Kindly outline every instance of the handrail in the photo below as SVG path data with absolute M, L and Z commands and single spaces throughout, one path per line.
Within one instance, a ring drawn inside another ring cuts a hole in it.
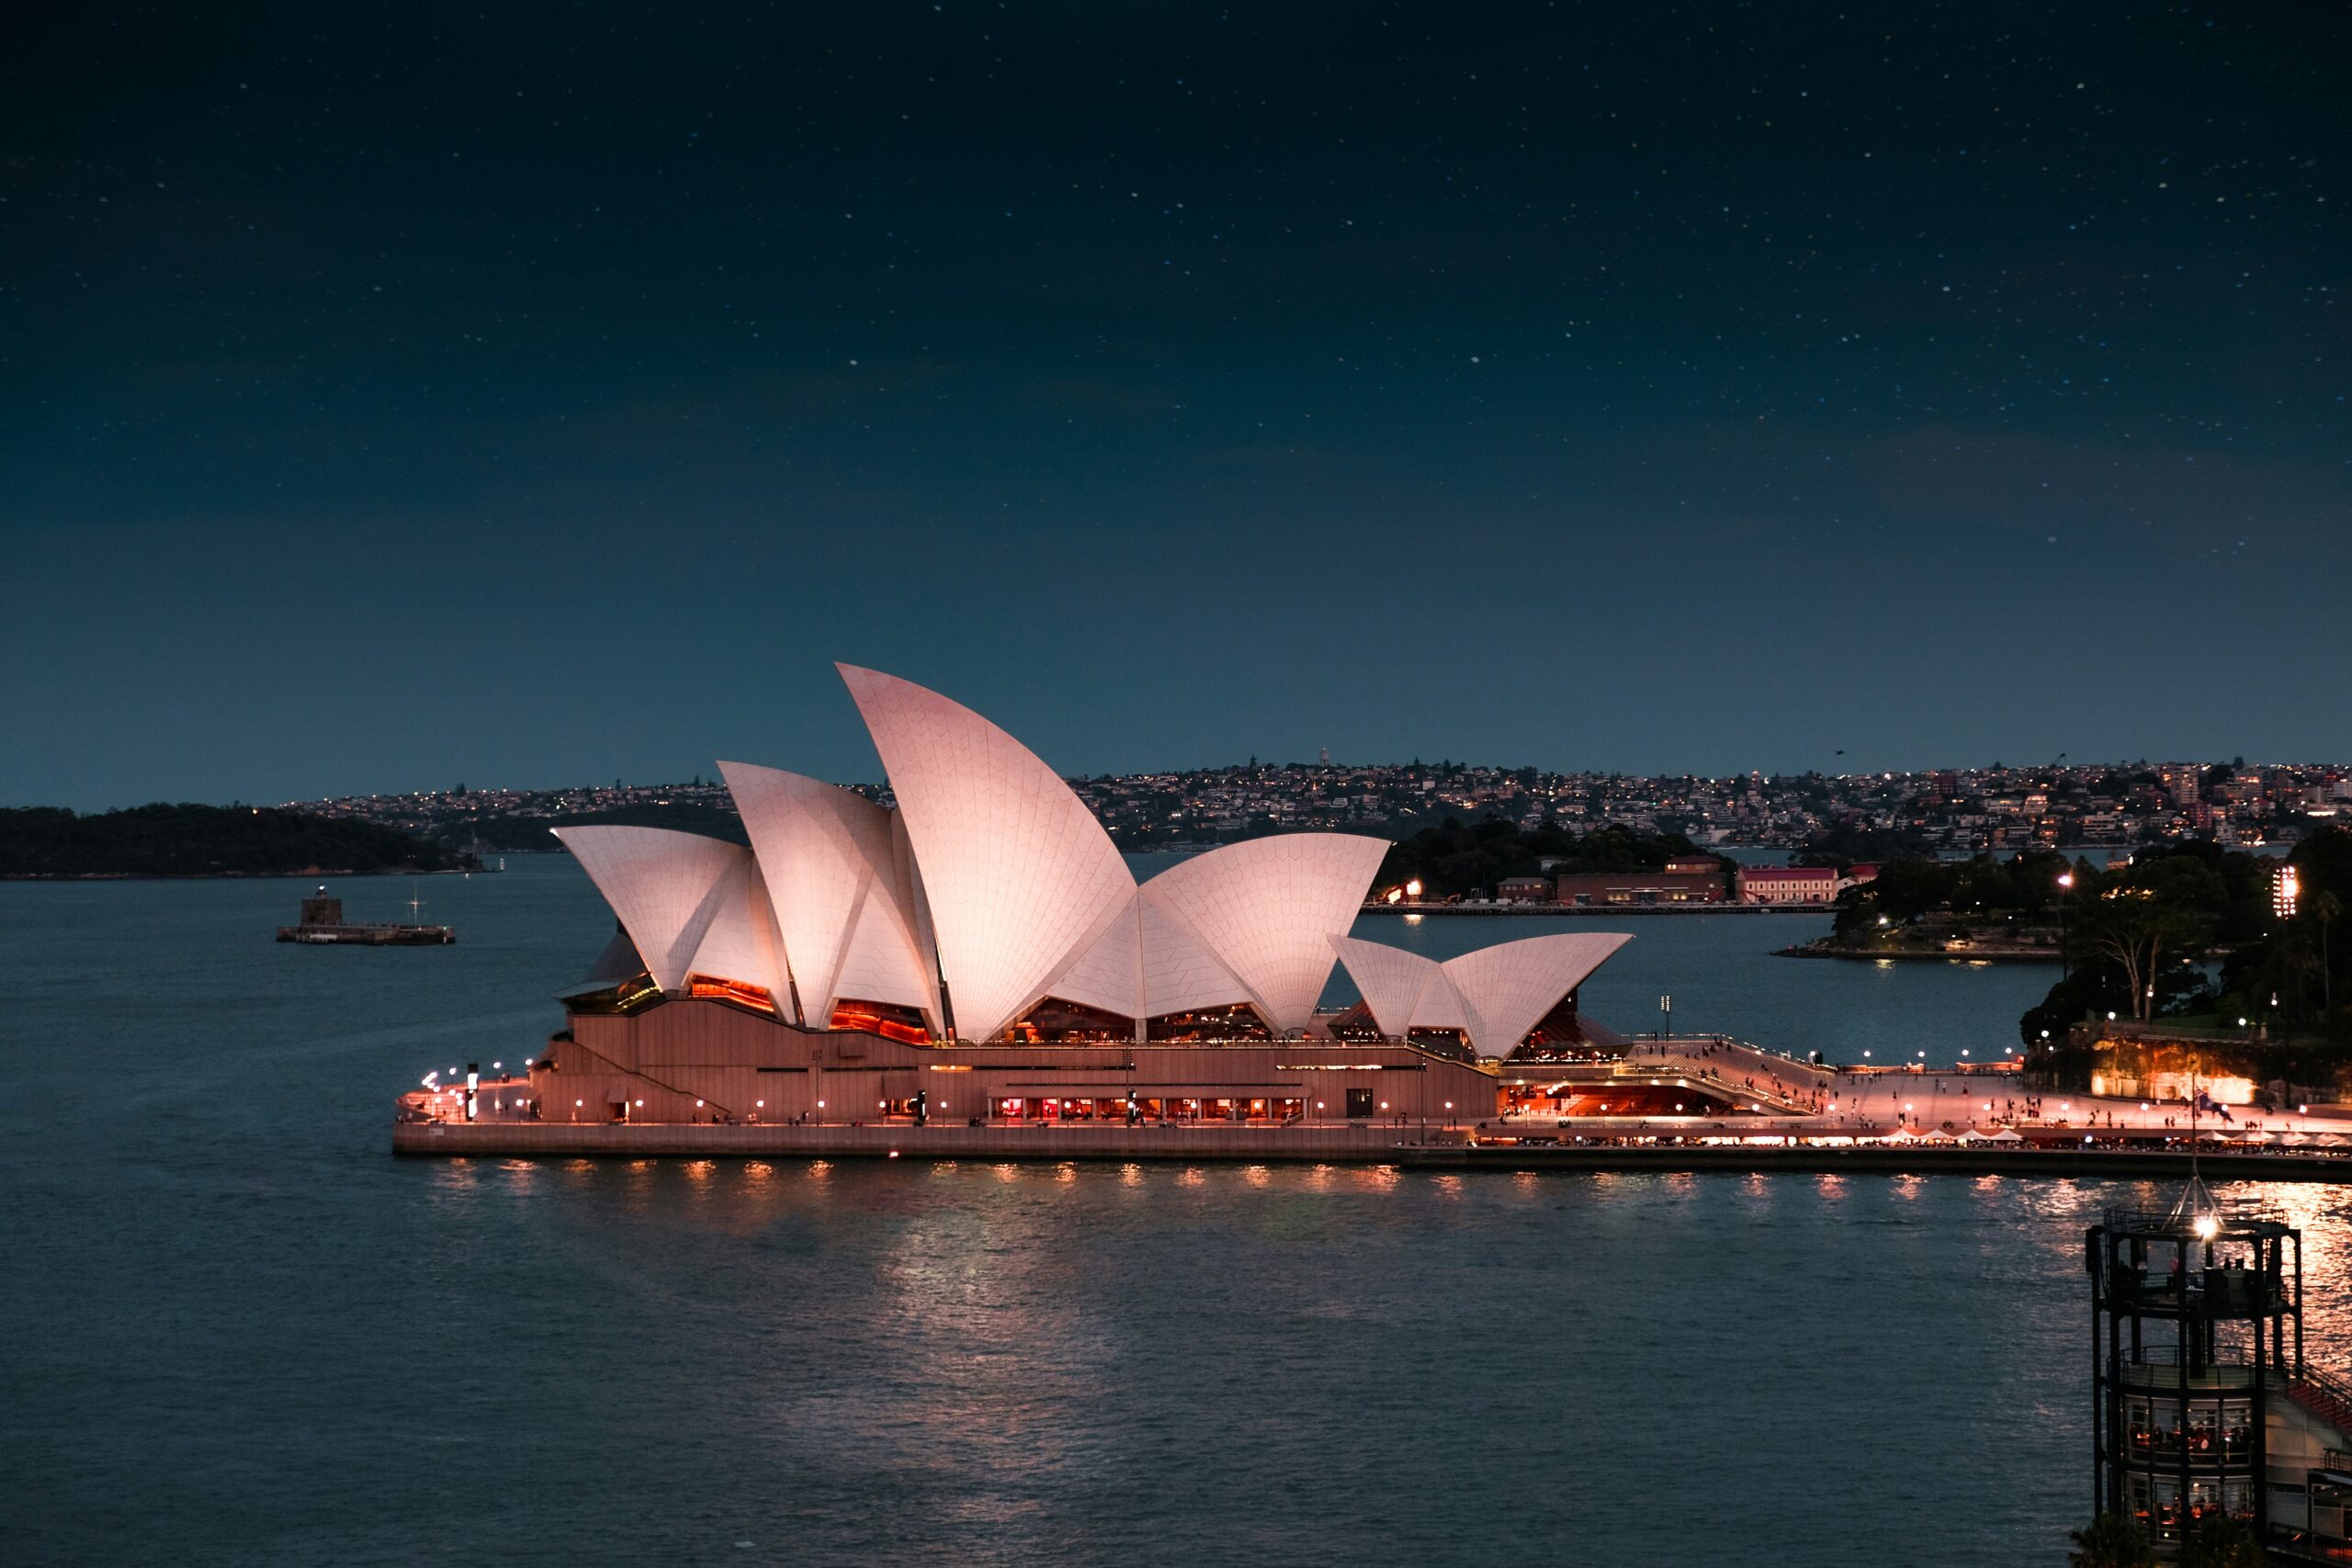
M 2352 1389 L 2340 1380 L 2321 1371 L 2307 1362 L 2290 1374 L 2290 1380 L 2306 1382 L 2330 1397 L 2343 1403 L 2348 1410 L 2352 1410 Z

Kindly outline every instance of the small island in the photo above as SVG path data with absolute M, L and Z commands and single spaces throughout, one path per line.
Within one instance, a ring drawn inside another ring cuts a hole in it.
M 1540 877 L 1546 881 L 1544 902 L 1550 903 L 1550 880 L 1563 874 L 1657 873 L 1673 865 L 1705 865 L 1708 874 L 1723 877 L 1736 868 L 1735 861 L 1702 851 L 1681 833 L 1653 833 L 1611 825 L 1584 833 L 1550 822 L 1526 829 L 1506 818 L 1490 817 L 1467 825 L 1452 816 L 1394 843 L 1373 884 L 1375 906 L 1399 893 L 1419 903 L 1442 905 L 1483 898 L 1513 881 Z
M 479 869 L 476 857 L 397 829 L 348 818 L 330 818 L 269 807 L 162 803 L 86 816 L 61 807 L 0 808 L 0 879 L 73 879 L 424 874 Z
M 2006 860 L 1985 853 L 1960 862 L 1900 857 L 1883 863 L 1872 879 L 1847 889 L 1840 897 L 1831 933 L 1780 952 L 1784 956 L 1861 959 L 2009 960 L 2060 961 L 2063 951 L 2064 878 L 2079 874 L 2064 855 L 2054 852 L 2028 852 Z M 2095 874 L 2086 862 L 2078 870 L 2084 879 Z

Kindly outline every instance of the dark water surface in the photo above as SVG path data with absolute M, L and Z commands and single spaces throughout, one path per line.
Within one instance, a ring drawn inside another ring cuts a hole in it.
M 521 1057 L 559 1019 L 546 995 L 583 968 L 608 920 L 569 862 L 519 859 L 507 875 L 427 882 L 428 915 L 460 928 L 450 950 L 305 950 L 267 942 L 300 890 L 288 882 L 0 887 L 0 1563 L 1479 1562 L 1810 1564 L 2055 1562 L 2087 1507 L 2086 1326 L 2078 1228 L 2103 1201 L 2153 1200 L 2148 1189 L 1967 1178 L 1424 1176 L 1374 1169 L 766 1162 L 394 1161 L 386 1153 L 390 1098 L 429 1066 Z M 2013 1036 L 2016 971 L 1858 967 L 1765 959 L 1803 920 L 1634 921 L 1623 987 L 1706 998 L 1713 1026 L 1801 1050 L 1826 1014 L 1868 1005 L 1890 1038 L 1998 1046 Z M 2352 1205 L 2334 1189 L 2282 1185 L 2248 1191 L 2307 1229 L 2316 1294 L 2341 1289 Z M 391 918 L 411 883 L 345 883 L 355 918 Z M 1429 921 L 1426 941 L 1500 941 L 1542 922 Z M 2339 1363 L 2341 1320 L 2316 1314 L 2313 1351 Z

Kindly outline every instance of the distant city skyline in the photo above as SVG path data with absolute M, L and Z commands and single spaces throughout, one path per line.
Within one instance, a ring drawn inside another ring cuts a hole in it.
M 1699 843 L 1797 847 L 1851 832 L 1883 835 L 1848 859 L 1869 859 L 1903 848 L 1938 852 L 2132 845 L 2207 837 L 2224 844 L 2290 842 L 2310 831 L 2352 820 L 2352 767 L 2337 764 L 2094 763 L 1866 773 L 1657 777 L 1608 773 L 1569 774 L 1442 761 L 1404 764 L 1263 761 L 1221 768 L 1072 777 L 1065 780 L 1122 848 L 1151 849 L 1313 829 L 1404 835 L 1453 818 L 1590 830 L 1607 827 L 1685 834 Z M 285 803 L 296 808 L 425 833 L 451 844 L 496 852 L 547 849 L 546 829 L 573 821 L 627 821 L 741 838 L 729 786 L 715 778 L 528 789 L 481 787 Z M 888 785 L 832 780 L 887 802 Z
M 1123 773 L 1260 755 L 1474 756 L 1659 773 L 1905 768 L 2057 756 L 2328 756 L 2352 737 L 2352 367 L 2341 92 L 2352 36 L 2331 7 L 2142 12 L 1990 4 L 1951 14 L 1298 5 L 1260 11 L 850 6 L 670 20 L 589 3 L 554 37 L 541 18 L 431 7 L 401 17 L 37 9 L 6 64 L 8 254 L 0 276 L 0 513 L 10 592 L 0 627 L 0 801 L 76 806 L 309 797 L 455 780 L 678 776 L 728 756 L 785 755 L 827 777 L 876 775 L 829 663 L 895 670 L 999 717 L 1068 773 Z

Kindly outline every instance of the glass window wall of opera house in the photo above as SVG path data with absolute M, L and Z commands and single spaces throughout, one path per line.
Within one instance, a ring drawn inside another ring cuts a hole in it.
M 1328 1122 L 1480 1122 L 1497 1117 L 1569 1117 L 1637 1103 L 1662 1115 L 1799 1107 L 1816 1089 L 1798 1065 L 1766 1057 L 1729 1093 L 1713 1066 L 1645 1043 L 1649 1077 L 1621 1093 L 1589 1091 L 1624 1066 L 1626 1040 L 1577 1011 L 1578 987 L 1629 939 L 1583 931 L 1501 942 L 1443 962 L 1348 935 L 1389 846 L 1380 838 L 1313 830 L 1227 844 L 1139 882 L 1090 809 L 1044 761 L 980 715 L 909 681 L 845 665 L 840 671 L 888 774 L 889 802 L 770 766 L 721 762 L 749 845 L 662 829 L 599 824 L 555 830 L 616 915 L 615 936 L 564 1000 L 568 1020 L 521 1078 L 460 1089 L 434 1080 L 402 1101 L 403 1119 L 642 1122 L 1138 1123 L 1271 1127 Z M 1337 1014 L 1317 1006 L 1336 963 L 1363 998 Z

